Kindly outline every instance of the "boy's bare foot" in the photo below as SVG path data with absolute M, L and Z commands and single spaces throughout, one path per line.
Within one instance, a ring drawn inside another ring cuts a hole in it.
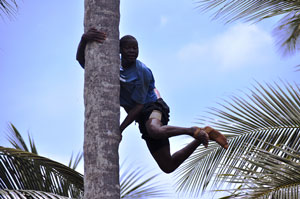
M 203 130 L 209 135 L 209 139 L 215 141 L 224 148 L 227 149 L 228 147 L 228 143 L 226 137 L 218 131 L 208 126 L 205 126 Z
M 204 131 L 204 129 L 197 127 L 192 127 L 194 130 L 193 137 L 198 140 L 207 148 L 208 146 L 208 142 L 209 138 L 208 134 Z

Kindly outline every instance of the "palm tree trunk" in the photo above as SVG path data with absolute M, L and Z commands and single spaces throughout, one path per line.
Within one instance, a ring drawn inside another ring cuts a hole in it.
M 119 177 L 119 163 L 118 150 L 120 138 L 119 129 L 120 112 L 119 99 L 119 67 L 120 63 L 119 50 L 119 21 L 120 17 L 119 10 L 119 0 L 85 0 L 85 16 L 84 23 L 85 31 L 93 27 L 107 33 L 107 38 L 103 44 L 95 43 L 88 44 L 86 48 L 85 61 L 84 100 L 85 108 L 84 141 L 84 199 L 115 199 L 120 198 Z

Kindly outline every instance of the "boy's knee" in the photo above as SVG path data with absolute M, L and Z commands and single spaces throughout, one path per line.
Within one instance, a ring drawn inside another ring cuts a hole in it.
M 149 125 L 147 129 L 150 137 L 155 138 L 155 139 L 160 138 L 159 128 L 154 125 Z
M 155 139 L 161 139 L 163 135 L 161 127 L 162 126 L 155 121 L 152 120 L 154 119 L 150 119 L 147 123 L 146 126 L 149 136 Z
M 169 174 L 173 172 L 176 168 L 169 167 L 172 165 L 168 165 L 170 166 L 162 167 L 160 165 L 160 168 L 164 173 Z
M 173 169 L 168 168 L 162 171 L 165 172 L 163 173 L 169 174 L 173 172 L 175 170 Z

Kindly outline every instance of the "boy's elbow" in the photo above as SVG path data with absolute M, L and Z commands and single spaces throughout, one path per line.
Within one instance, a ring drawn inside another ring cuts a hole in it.
M 85 61 L 81 59 L 77 56 L 76 59 L 79 63 L 84 70 L 85 62 Z
M 84 70 L 85 66 L 84 62 L 82 63 L 79 62 L 79 63 Z

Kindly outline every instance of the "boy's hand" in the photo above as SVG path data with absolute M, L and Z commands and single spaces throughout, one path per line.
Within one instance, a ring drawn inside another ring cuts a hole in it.
M 93 41 L 101 43 L 103 43 L 107 36 L 106 33 L 96 30 L 98 29 L 92 28 L 87 31 L 87 32 L 82 35 L 82 40 L 86 42 L 90 42 Z

